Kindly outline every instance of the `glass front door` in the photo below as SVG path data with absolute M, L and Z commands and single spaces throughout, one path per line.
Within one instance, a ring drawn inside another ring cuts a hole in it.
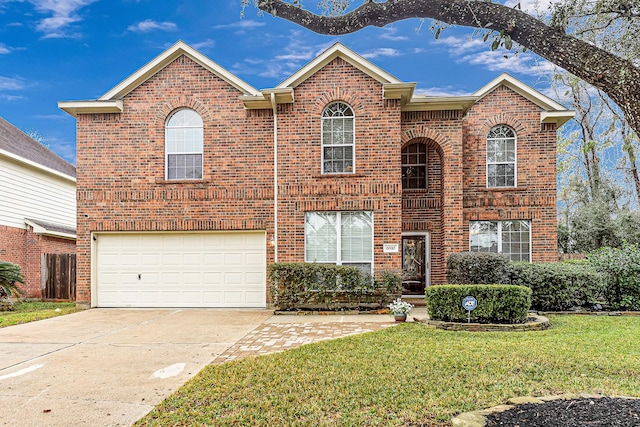
M 427 245 L 428 239 L 426 235 L 402 236 L 402 259 L 403 269 L 402 273 L 403 285 L 403 295 L 424 295 L 427 284 L 428 270 L 428 247 Z

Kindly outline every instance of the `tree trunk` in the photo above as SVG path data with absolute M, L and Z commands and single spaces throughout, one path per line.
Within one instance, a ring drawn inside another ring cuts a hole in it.
M 548 26 L 541 21 L 519 10 L 495 3 L 477 0 L 390 0 L 383 2 L 368 1 L 353 11 L 341 16 L 331 17 L 317 15 L 282 0 L 258 0 L 259 9 L 298 24 L 317 33 L 333 35 L 352 33 L 368 26 L 382 27 L 390 23 L 411 18 L 429 18 L 455 25 L 503 31 L 521 45 L 605 92 L 621 108 L 631 128 L 640 136 L 640 70 L 629 61 L 612 54 L 567 34 L 562 29 Z

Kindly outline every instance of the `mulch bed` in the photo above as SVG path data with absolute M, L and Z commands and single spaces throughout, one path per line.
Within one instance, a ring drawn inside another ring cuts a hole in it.
M 554 400 L 543 403 L 527 403 L 518 405 L 514 408 L 506 411 L 488 415 L 485 427 L 636 427 L 640 426 L 640 399 L 633 399 L 601 397 L 599 398 L 585 398 L 570 400 Z

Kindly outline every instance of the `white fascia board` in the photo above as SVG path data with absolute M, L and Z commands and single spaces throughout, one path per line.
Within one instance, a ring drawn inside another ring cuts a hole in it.
M 402 111 L 425 111 L 448 110 L 462 110 L 464 111 L 471 107 L 478 99 L 476 96 L 459 96 L 443 97 L 421 96 L 414 96 L 407 104 L 403 106 Z
M 565 110 L 561 111 L 545 111 L 541 112 L 541 123 L 555 123 L 559 127 L 566 123 L 568 121 L 572 119 L 576 115 L 575 111 L 569 110 Z
M 334 59 L 340 57 L 364 73 L 381 83 L 402 83 L 398 79 L 338 42 L 333 45 L 277 86 L 276 88 L 296 87 L 323 67 Z
M 25 218 L 25 223 L 33 228 L 33 232 L 36 234 L 43 235 L 67 239 L 76 240 L 77 236 L 76 234 L 65 233 L 46 229 L 40 225 Z
M 228 71 L 212 60 L 182 41 L 178 41 L 172 46 L 163 52 L 155 58 L 139 69 L 101 97 L 98 99 L 103 100 L 119 99 L 123 97 L 161 70 L 177 58 L 184 54 L 243 93 L 253 95 L 259 94 L 258 90 Z
M 274 107 L 272 104 L 272 94 L 276 104 L 285 104 L 294 102 L 294 92 L 293 88 L 276 88 L 272 89 L 263 89 L 259 95 L 243 95 L 238 98 L 243 102 L 245 109 L 270 109 Z
M 567 110 L 564 106 L 506 73 L 502 73 L 502 74 L 484 86 L 472 95 L 480 99 L 492 91 L 497 87 L 501 85 L 505 85 L 519 94 L 547 111 L 560 111 Z
M 72 116 L 76 118 L 78 114 L 110 113 L 121 113 L 123 110 L 123 102 L 120 98 L 116 100 L 97 100 L 75 101 L 62 101 L 58 102 L 58 107 Z
M 5 150 L 0 149 L 0 155 L 15 161 L 16 162 L 24 165 L 44 172 L 53 175 L 62 179 L 73 183 L 74 185 L 76 182 L 76 178 L 65 174 L 58 171 L 35 162 L 14 154 Z
M 403 104 L 409 102 L 413 96 L 416 85 L 415 81 L 410 83 L 383 83 L 383 99 L 401 99 Z

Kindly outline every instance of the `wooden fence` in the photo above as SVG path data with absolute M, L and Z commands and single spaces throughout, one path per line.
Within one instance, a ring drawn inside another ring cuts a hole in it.
M 43 273 L 42 280 L 44 284 L 43 295 L 43 300 L 75 301 L 76 293 L 76 254 L 43 254 Z

